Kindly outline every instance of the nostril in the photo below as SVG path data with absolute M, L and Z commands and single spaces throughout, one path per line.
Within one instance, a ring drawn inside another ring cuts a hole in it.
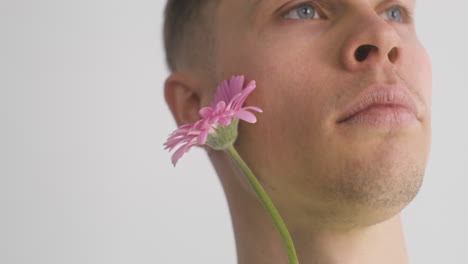
M 397 48 L 394 48 L 389 52 L 388 57 L 389 59 L 393 64 L 396 60 L 398 55 L 398 51 Z
M 361 45 L 361 46 L 357 48 L 354 55 L 356 60 L 360 62 L 364 61 L 368 56 L 370 52 L 373 48 L 375 46 L 369 45 Z

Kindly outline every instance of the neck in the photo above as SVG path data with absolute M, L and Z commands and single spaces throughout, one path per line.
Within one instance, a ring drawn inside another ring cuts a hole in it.
M 305 226 L 291 226 L 285 221 L 294 242 L 299 262 L 303 264 L 333 264 L 337 263 L 344 264 L 350 263 L 369 264 L 373 263 L 386 264 L 407 264 L 407 258 L 405 244 L 402 229 L 400 216 L 399 214 L 389 219 L 369 227 L 343 231 L 330 231 L 325 228 L 321 230 Z M 211 158 L 220 177 L 229 205 L 236 241 L 238 264 L 255 264 L 259 263 L 280 264 L 288 263 L 287 255 L 279 234 L 270 217 L 256 197 L 246 193 L 233 164 L 226 162 L 229 158 L 223 154 L 219 155 L 212 155 Z M 226 164 L 230 164 L 231 168 L 226 168 Z M 222 169 L 219 164 L 223 164 Z

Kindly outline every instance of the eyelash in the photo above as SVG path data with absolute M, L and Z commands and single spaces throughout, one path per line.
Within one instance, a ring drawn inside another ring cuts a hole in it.
M 403 5 L 395 4 L 397 5 L 393 5 L 385 9 L 384 11 L 395 8 L 399 9 L 403 16 L 403 21 L 400 23 L 411 23 L 413 20 L 413 16 L 410 10 L 404 6 Z
M 288 14 L 295 9 L 299 8 L 299 7 L 307 4 L 313 7 L 317 12 L 322 19 L 323 15 L 322 12 L 321 12 L 316 9 L 322 9 L 321 5 L 316 1 L 311 0 L 313 1 L 311 1 L 307 1 L 299 3 L 296 5 L 286 10 L 287 11 L 282 14 L 282 17 L 284 17 Z
M 313 7 L 321 18 L 326 18 L 326 16 L 319 10 L 323 8 L 322 7 L 317 1 L 311 0 L 313 1 L 307 1 L 299 3 L 296 5 L 292 7 L 287 10 L 282 15 L 282 17 L 284 17 L 288 14 L 295 9 L 299 7 L 307 4 Z M 397 4 L 389 7 L 384 10 L 385 11 L 389 9 L 396 8 L 398 8 L 403 15 L 403 19 L 401 23 L 409 23 L 413 22 L 413 16 L 410 10 L 404 6 L 399 4 Z

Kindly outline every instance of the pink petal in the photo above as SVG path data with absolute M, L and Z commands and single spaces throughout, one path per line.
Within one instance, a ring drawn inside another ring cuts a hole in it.
M 210 116 L 214 110 L 213 108 L 209 107 L 202 107 L 204 108 L 200 109 L 199 114 L 202 118 L 206 118 Z
M 219 122 L 217 121 L 224 116 L 220 114 L 219 114 L 215 116 L 214 115 L 211 119 L 210 117 L 209 123 L 210 125 L 214 125 Z
M 235 102 L 233 102 L 231 109 L 238 110 L 241 108 L 248 96 L 255 88 L 256 88 L 254 80 L 253 82 L 252 80 L 253 84 L 248 86 L 242 91 L 241 96 L 240 96 L 237 98 L 236 98 Z
M 228 101 L 230 96 L 229 95 L 230 86 L 228 80 L 224 80 L 217 88 L 216 93 L 214 99 L 211 104 L 211 107 L 215 108 L 216 104 L 220 101 Z
M 184 125 L 175 130 L 174 132 L 170 134 L 170 135 L 166 141 L 166 142 L 162 145 L 166 147 L 163 149 L 169 149 L 169 152 L 170 151 L 178 145 L 191 141 L 191 140 L 201 132 L 198 131 L 193 129 L 193 124 L 187 124 L 189 125 Z
M 181 139 L 177 138 L 178 139 L 174 139 L 166 141 L 163 145 L 164 147 L 165 145 L 164 149 L 170 149 L 169 151 L 179 144 L 181 141 Z
M 257 81 L 253 80 L 249 82 L 242 91 L 243 95 L 245 92 L 247 95 L 251 93 L 256 87 L 256 82 Z
M 262 109 L 258 108 L 259 107 L 250 106 L 249 107 L 245 107 L 240 110 L 248 110 L 248 109 L 256 111 L 261 113 L 263 112 Z
M 218 111 L 224 109 L 226 105 L 226 102 L 224 101 L 219 101 L 216 105 L 216 111 Z
M 242 110 L 241 110 L 234 113 L 234 117 L 235 117 L 250 123 L 255 123 L 257 120 L 255 116 L 255 115 L 248 111 Z
M 244 76 L 240 75 L 242 76 L 232 76 L 230 80 L 225 80 L 218 86 L 213 100 L 211 104 L 211 108 L 215 108 L 216 104 L 221 101 L 230 102 L 231 100 L 234 96 L 242 91 L 244 80 Z
M 201 119 L 199 120 L 195 123 L 193 128 L 192 130 L 200 131 L 204 129 L 206 126 L 207 128 L 208 120 L 209 119 Z
M 231 123 L 231 119 L 233 118 L 230 117 L 224 117 L 222 118 L 217 122 L 221 125 L 226 126 L 230 124 Z
M 256 83 L 253 79 L 244 87 L 245 77 L 241 75 L 239 76 L 232 76 L 229 81 L 225 80 L 218 86 L 214 98 L 209 107 L 204 107 L 198 112 L 202 118 L 193 124 L 189 124 L 181 126 L 169 135 L 168 139 L 163 145 L 171 152 L 175 147 L 180 146 L 174 153 L 171 158 L 174 166 L 183 155 L 190 150 L 192 146 L 205 144 L 209 134 L 215 133 L 215 128 L 219 125 L 225 126 L 231 124 L 233 118 L 238 118 L 250 123 L 255 123 L 257 120 L 256 116 L 248 110 L 263 112 L 260 108 L 252 106 L 241 108 L 250 93 L 256 88 Z
M 243 88 L 244 80 L 244 76 L 240 75 L 242 76 L 232 76 L 229 83 L 230 85 L 229 93 L 230 97 L 234 96 L 236 94 L 241 92 Z
M 173 154 L 172 159 L 172 163 L 175 168 L 176 164 L 181 157 L 185 154 L 186 150 L 188 150 L 189 149 L 184 146 L 181 147 Z
M 225 93 L 228 89 L 229 85 L 227 80 L 225 80 L 217 87 L 216 92 L 214 98 L 210 106 L 213 108 L 215 108 L 216 104 L 220 101 L 222 101 L 226 100 L 227 97 Z
M 181 157 L 187 152 L 191 149 L 190 148 L 196 145 L 196 143 L 192 142 L 190 142 L 184 145 L 175 152 L 172 157 L 172 162 L 175 167 L 176 165 L 176 164 Z
M 169 149 L 169 151 L 172 151 L 176 146 L 181 144 L 184 143 L 189 142 L 193 140 L 193 137 L 187 136 L 185 137 L 177 138 L 170 140 L 169 140 L 165 143 L 164 144 L 165 148 L 163 149 Z
M 203 130 L 197 138 L 197 144 L 202 145 L 205 143 L 208 135 L 208 130 Z
M 181 126 L 170 134 L 169 136 L 172 137 L 179 135 L 184 134 L 188 131 L 193 127 L 193 124 L 186 124 Z
M 242 96 L 242 93 L 237 93 L 239 94 L 234 95 L 229 102 L 229 104 L 225 107 L 228 109 L 233 109 L 233 104 L 235 104 L 239 97 Z M 239 109 L 234 109 L 237 110 Z

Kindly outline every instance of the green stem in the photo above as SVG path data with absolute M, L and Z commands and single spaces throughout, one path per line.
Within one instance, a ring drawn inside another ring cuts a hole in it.
M 299 264 L 293 242 L 288 230 L 281 217 L 271 200 L 253 173 L 247 165 L 242 159 L 238 153 L 231 144 L 226 150 L 231 156 L 240 168 L 250 183 L 263 205 L 266 209 L 272 218 L 280 234 L 287 251 L 289 262 L 291 264 Z

